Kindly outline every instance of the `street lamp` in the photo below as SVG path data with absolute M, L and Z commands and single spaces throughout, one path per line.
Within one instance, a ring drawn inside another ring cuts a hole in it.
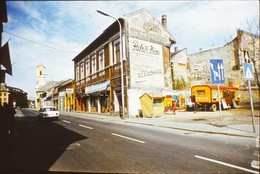
M 122 36 L 122 27 L 120 21 L 116 18 L 99 10 L 97 10 L 97 12 L 105 16 L 110 17 L 117 21 L 119 25 L 120 33 L 120 53 L 121 69 L 121 85 L 122 101 L 122 118 L 124 118 L 125 114 L 125 109 L 124 94 L 124 78 L 123 74 L 124 76 L 123 71 L 123 51 Z
M 53 95 L 53 91 L 54 89 L 53 82 L 54 84 L 53 80 L 53 76 L 49 74 L 45 74 L 43 75 L 50 76 L 52 80 L 52 103 L 54 106 Z

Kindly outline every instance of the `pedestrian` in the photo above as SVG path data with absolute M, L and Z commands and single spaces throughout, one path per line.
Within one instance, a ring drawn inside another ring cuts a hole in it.
M 173 100 L 172 101 L 172 110 L 174 115 L 176 115 L 176 112 L 178 101 L 177 99 Z
M 5 127 L 4 118 L 4 110 L 2 105 L 0 102 L 0 145 L 3 141 L 4 135 L 4 127 L 5 129 L 4 125 Z
M 4 112 L 3 112 L 5 127 L 6 130 L 5 130 L 7 134 L 11 134 L 11 133 L 13 130 L 14 116 L 16 113 L 16 112 L 12 105 L 10 104 L 4 103 L 4 107 L 3 108 Z
M 196 113 L 197 108 L 196 110 L 197 106 L 196 105 L 196 99 L 195 95 L 194 95 L 190 97 L 191 99 L 192 105 L 194 109 L 194 113 Z

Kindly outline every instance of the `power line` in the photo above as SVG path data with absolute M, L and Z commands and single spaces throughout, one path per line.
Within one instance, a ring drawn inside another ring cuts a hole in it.
M 25 40 L 35 44 L 39 45 L 53 49 L 64 52 L 76 53 L 77 52 L 71 51 L 61 50 L 61 49 L 51 46 L 38 42 L 25 38 L 12 33 L 7 31 L 2 31 L 10 35 L 14 36 L 23 40 Z

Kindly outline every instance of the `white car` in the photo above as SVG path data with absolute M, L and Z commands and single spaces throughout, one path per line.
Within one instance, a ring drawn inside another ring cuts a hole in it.
M 41 108 L 40 109 L 38 114 L 38 118 L 40 119 L 49 118 L 56 118 L 54 119 L 58 120 L 59 114 L 59 113 L 55 108 L 54 106 L 45 106 Z

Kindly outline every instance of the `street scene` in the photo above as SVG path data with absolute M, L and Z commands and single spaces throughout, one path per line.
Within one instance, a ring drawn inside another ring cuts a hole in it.
M 223 173 L 227 174 L 248 173 L 259 174 L 260 166 L 259 136 L 260 122 L 260 104 L 259 1 L 238 1 L 0 1 L 0 162 L 0 172 L 5 174 L 56 173 L 150 173 L 188 174 L 199 173 L 204 174 Z
M 213 116 L 203 113 L 196 113 L 190 112 L 183 115 L 178 111 L 176 115 L 166 115 L 155 120 L 147 118 L 135 118 L 123 120 L 115 116 L 99 116 L 95 114 L 77 113 L 60 112 L 60 117 L 58 121 L 48 120 L 39 121 L 37 117 L 37 111 L 30 109 L 22 109 L 17 111 L 15 118 L 14 129 L 8 140 L 9 145 L 6 149 L 1 148 L 1 171 L 9 173 L 45 173 L 49 172 L 72 173 L 182 173 L 257 173 L 260 171 L 250 165 L 256 158 L 255 153 L 259 152 L 256 143 L 257 142 L 256 135 L 259 134 L 259 117 L 257 117 L 257 134 L 252 133 L 252 127 L 250 123 L 250 117 L 241 115 L 235 116 L 229 113 L 223 113 L 225 117 L 221 125 L 217 120 L 218 114 Z

